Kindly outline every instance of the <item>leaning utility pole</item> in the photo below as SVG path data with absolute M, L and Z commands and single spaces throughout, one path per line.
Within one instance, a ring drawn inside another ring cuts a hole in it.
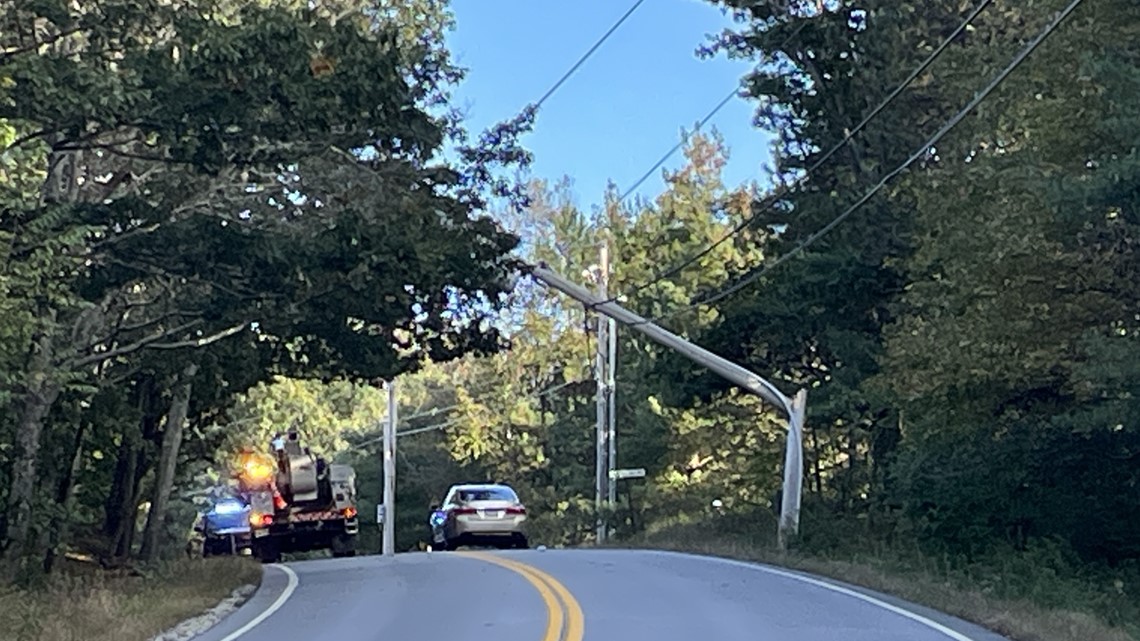
M 390 381 L 386 383 L 387 391 L 387 419 L 384 424 L 383 439 L 383 473 L 384 477 L 383 496 L 382 552 L 385 557 L 394 555 L 395 540 L 394 535 L 394 521 L 396 470 L 395 459 L 396 452 L 397 398 L 395 381 Z
M 585 288 L 552 271 L 544 263 L 531 268 L 532 276 L 546 285 L 587 305 L 599 313 L 628 325 L 656 342 L 681 354 L 755 394 L 784 412 L 790 422 L 786 444 L 781 512 L 778 533 L 778 545 L 785 550 L 789 539 L 798 533 L 802 487 L 802 459 L 803 455 L 802 434 L 806 404 L 806 389 L 801 389 L 790 399 L 771 383 L 760 376 L 699 346 L 686 341 L 644 318 L 602 297 L 598 297 Z
M 603 516 L 604 501 L 607 495 L 608 469 L 607 464 L 608 457 L 607 434 L 607 405 L 608 401 L 607 384 L 609 367 L 607 363 L 608 347 L 606 318 L 596 314 L 596 348 L 595 369 L 596 391 L 596 465 L 595 494 L 596 538 L 599 543 L 606 541 L 607 525 Z M 603 242 L 600 247 L 600 256 L 597 280 L 598 294 L 602 300 L 608 297 L 608 286 L 609 266 L 608 243 Z

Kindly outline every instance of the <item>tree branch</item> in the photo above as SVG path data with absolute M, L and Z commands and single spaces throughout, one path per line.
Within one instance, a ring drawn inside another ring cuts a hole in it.
M 227 285 L 195 275 L 187 276 L 167 271 L 160 265 L 148 261 L 149 256 L 138 255 L 134 258 L 134 262 L 128 262 L 112 258 L 105 258 L 106 262 L 147 275 L 164 278 L 185 278 L 188 284 L 194 284 L 214 288 L 239 300 L 246 301 L 257 301 L 266 300 L 255 293 L 243 293 Z
M 12 47 L 0 51 L 0 65 L 6 64 L 10 59 L 22 54 L 32 52 L 43 46 L 50 45 L 55 43 L 71 35 L 78 33 L 84 29 L 85 25 L 79 25 L 62 31 L 44 40 L 37 40 L 31 44 L 19 47 Z
M 175 317 L 194 317 L 198 313 L 182 310 L 175 310 L 171 311 L 167 311 L 156 317 L 145 321 L 141 321 L 130 325 L 123 325 L 122 323 L 125 319 L 125 314 L 120 316 L 120 324 L 113 329 L 111 333 L 90 344 L 86 349 L 91 349 L 98 345 L 111 341 L 117 336 L 128 333 L 146 329 Z M 158 302 L 158 298 L 156 300 L 136 305 L 130 305 L 127 307 L 143 307 Z
M 106 388 L 113 387 L 125 382 L 142 371 L 142 367 L 133 367 L 127 371 L 113 378 L 107 379 L 101 384 L 101 387 Z
M 133 138 L 127 140 L 98 143 L 86 143 L 80 142 L 58 145 L 54 150 L 59 151 L 83 151 L 94 150 L 105 151 L 111 154 L 125 158 L 157 163 L 180 164 L 189 164 L 160 156 L 154 156 L 121 149 L 121 147 L 140 141 Z
M 145 346 L 146 349 L 169 350 L 188 348 L 196 348 L 203 347 L 238 333 L 250 325 L 251 321 L 244 321 L 239 324 L 205 337 L 169 343 L 153 343 Z
M 3 149 L 0 154 L 6 153 L 34 140 L 41 138 L 57 131 L 57 129 L 50 129 L 47 128 L 26 134 L 17 138 Z
M 124 346 L 90 355 L 76 360 L 71 363 L 71 368 L 76 369 L 107 359 L 129 354 L 140 350 L 169 336 L 192 328 L 204 322 L 201 318 L 170 329 L 161 331 Z

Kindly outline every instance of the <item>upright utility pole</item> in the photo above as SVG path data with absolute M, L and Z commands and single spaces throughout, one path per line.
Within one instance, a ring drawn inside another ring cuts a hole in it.
M 681 354 L 755 394 L 784 412 L 789 422 L 786 446 L 781 511 L 778 532 L 778 543 L 783 550 L 790 539 L 798 533 L 802 488 L 803 425 L 806 406 L 806 389 L 800 389 L 793 398 L 787 397 L 771 383 L 760 376 L 730 361 L 675 335 L 646 319 L 602 297 L 598 297 L 585 288 L 552 271 L 543 264 L 532 267 L 531 275 L 546 285 L 590 306 L 598 312 L 630 326 L 656 342 Z
M 608 456 L 607 435 L 607 411 L 608 395 L 607 391 L 608 369 L 607 363 L 608 347 L 606 318 L 599 314 L 596 317 L 597 333 L 595 367 L 596 393 L 596 464 L 595 495 L 596 537 L 598 542 L 606 541 L 607 527 L 603 515 L 604 502 L 607 495 L 608 470 L 607 465 Z M 597 279 L 598 296 L 603 300 L 608 297 L 608 286 L 609 266 L 608 243 L 603 242 L 600 247 L 599 269 Z
M 384 426 L 383 437 L 383 473 L 384 477 L 383 494 L 384 517 L 382 531 L 382 552 L 384 556 L 391 556 L 395 554 L 394 524 L 396 469 L 395 463 L 396 447 L 396 428 L 398 418 L 396 384 L 394 380 L 387 382 L 387 419 Z
M 616 406 L 617 329 L 617 324 L 615 320 L 607 317 L 607 337 L 608 341 L 607 358 L 607 378 L 606 382 L 607 394 L 607 442 L 608 446 L 607 469 L 607 503 L 611 511 L 616 508 L 616 496 L 617 482 L 608 475 L 618 468 L 617 463 Z

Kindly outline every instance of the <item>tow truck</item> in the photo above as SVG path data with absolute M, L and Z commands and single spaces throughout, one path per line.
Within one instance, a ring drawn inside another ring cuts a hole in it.
M 295 429 L 273 436 L 269 453 L 261 453 L 247 449 L 239 455 L 239 463 L 234 474 L 244 501 L 248 507 L 252 554 L 264 563 L 278 563 L 284 553 L 329 549 L 334 557 L 354 556 L 359 525 L 356 503 L 355 472 L 351 466 L 327 463 L 325 459 L 315 455 L 303 443 L 299 432 Z

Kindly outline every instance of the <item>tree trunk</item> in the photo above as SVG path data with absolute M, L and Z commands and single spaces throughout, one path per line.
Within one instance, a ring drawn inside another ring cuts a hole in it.
M 858 476 L 860 472 L 858 445 L 861 436 L 858 422 L 852 422 L 848 431 L 847 456 L 847 479 L 845 485 L 843 506 L 844 510 L 852 510 L 857 500 L 858 494 Z
M 815 492 L 818 496 L 822 496 L 822 476 L 820 462 L 821 455 L 818 443 L 817 430 L 815 427 L 809 429 L 810 445 L 811 451 L 810 474 L 815 486 Z M 809 481 L 809 488 L 812 486 Z
M 108 550 L 110 556 L 126 556 L 130 551 L 127 530 L 135 528 L 138 502 L 139 469 L 143 464 L 142 455 L 144 442 L 148 435 L 157 430 L 155 383 L 153 377 L 148 376 L 139 381 L 137 387 L 137 401 L 140 414 L 139 423 L 124 431 L 110 493 L 105 504 L 105 515 L 103 531 L 110 543 Z
M 41 310 L 43 318 L 42 329 L 34 339 L 27 370 L 22 409 L 16 427 L 16 439 L 4 531 L 0 535 L 0 540 L 5 540 L 18 558 L 26 561 L 34 555 L 37 537 L 33 531 L 32 522 L 38 482 L 38 461 L 45 422 L 61 391 L 61 385 L 57 377 L 55 357 L 59 346 L 55 343 L 58 315 L 57 309 Z M 79 151 L 57 151 L 54 146 L 61 141 L 58 136 L 49 136 L 53 149 L 49 157 L 48 174 L 41 188 L 41 200 L 44 204 L 77 202 L 79 198 L 81 155 Z
M 111 556 L 117 558 L 123 558 L 131 555 L 137 530 L 139 509 L 141 502 L 141 488 L 142 480 L 146 475 L 148 468 L 148 461 L 145 453 L 140 445 L 136 445 L 131 454 L 125 478 L 125 488 L 117 519 L 117 526 L 112 537 Z
M 153 493 L 140 556 L 145 561 L 153 560 L 159 554 L 167 507 L 174 482 L 178 453 L 188 412 L 191 393 L 191 381 L 198 369 L 197 364 L 189 364 L 178 378 L 166 422 Z
M 143 422 L 143 437 L 135 452 L 133 467 L 133 475 L 127 497 L 124 504 L 124 515 L 120 531 L 116 537 L 116 556 L 122 557 L 129 556 L 132 552 L 137 531 L 139 509 L 143 500 L 142 495 L 143 482 L 151 469 L 154 457 L 150 455 L 149 447 L 159 434 L 159 417 L 152 416 Z
M 70 525 L 71 506 L 74 486 L 81 466 L 83 446 L 87 431 L 88 423 L 79 418 L 79 423 L 73 443 L 71 454 L 71 462 L 69 468 L 65 471 L 56 488 L 55 501 L 66 508 L 55 517 L 46 538 L 46 549 L 43 561 L 43 568 L 45 573 L 51 573 L 60 546 L 66 542 Z
M 59 395 L 60 389 L 53 367 L 53 346 L 54 314 L 52 314 L 45 330 L 35 340 L 27 374 L 22 410 L 17 424 L 16 444 L 7 509 L 7 523 L 5 536 L 18 557 L 29 553 L 31 523 L 38 471 L 37 463 L 45 419 Z
M 137 459 L 137 446 L 135 430 L 133 428 L 123 432 L 110 491 L 104 505 L 105 516 L 102 530 L 104 535 L 111 543 L 109 550 L 113 552 L 115 545 L 115 540 L 120 530 L 121 523 L 125 517 L 124 507 L 128 499 L 134 476 L 134 469 Z

